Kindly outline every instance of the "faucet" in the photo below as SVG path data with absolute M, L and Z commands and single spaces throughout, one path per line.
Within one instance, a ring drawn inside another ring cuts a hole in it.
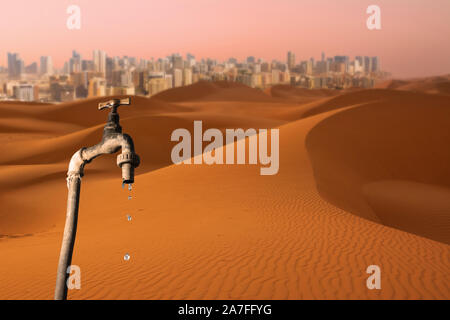
M 78 150 L 71 158 L 67 175 L 67 180 L 68 194 L 66 220 L 59 260 L 54 300 L 67 300 L 67 295 L 69 274 L 76 234 L 81 183 L 81 179 L 84 174 L 84 166 L 97 157 L 106 154 L 113 154 L 121 149 L 121 153 L 117 158 L 117 165 L 122 169 L 122 184 L 130 184 L 134 183 L 134 169 L 139 166 L 140 162 L 139 156 L 135 152 L 132 138 L 128 135 L 122 133 L 122 129 L 119 122 L 120 118 L 117 110 L 119 106 L 132 104 L 129 97 L 125 99 L 115 99 L 99 104 L 98 110 L 110 109 L 107 122 L 103 131 L 103 137 L 100 143 L 96 145 Z

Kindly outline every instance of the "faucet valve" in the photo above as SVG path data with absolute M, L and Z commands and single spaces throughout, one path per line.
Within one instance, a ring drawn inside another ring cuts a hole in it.
M 105 108 L 110 108 L 112 113 L 116 113 L 117 112 L 117 108 L 122 105 L 131 105 L 130 98 L 126 98 L 124 99 L 113 99 L 106 102 L 100 103 L 99 102 L 98 109 L 100 110 L 107 109 Z
M 122 129 L 119 123 L 120 119 L 117 109 L 119 106 L 132 104 L 130 98 L 126 98 L 124 99 L 113 99 L 103 103 L 99 103 L 98 108 L 100 110 L 107 109 L 111 109 L 111 110 L 108 116 L 108 120 L 104 128 L 104 137 L 115 133 L 121 133 Z
M 127 184 L 132 183 L 134 183 L 134 169 L 139 166 L 140 162 L 140 158 L 139 157 L 136 153 L 132 152 L 124 152 L 120 154 L 119 154 L 117 158 L 117 164 L 122 170 L 122 175 L 123 183 Z

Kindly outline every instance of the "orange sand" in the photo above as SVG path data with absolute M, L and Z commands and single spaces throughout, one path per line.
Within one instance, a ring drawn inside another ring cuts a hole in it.
M 276 87 L 266 93 L 240 85 L 221 83 L 198 83 L 189 87 L 170 90 L 150 99 L 134 96 L 133 107 L 121 107 L 121 122 L 124 132 L 131 134 L 142 159 L 132 191 L 133 200 L 127 200 L 128 190 L 121 188 L 121 174 L 115 163 L 115 155 L 102 157 L 87 165 L 82 184 L 78 230 L 73 263 L 81 267 L 82 290 L 68 292 L 71 299 L 450 299 L 450 267 L 450 95 L 383 89 L 348 92 L 304 91 L 289 87 Z M 0 140 L 5 151 L 0 154 L 0 299 L 52 299 L 64 222 L 67 192 L 65 174 L 70 157 L 78 148 L 98 143 L 107 112 L 97 111 L 96 104 L 108 97 L 59 105 L 0 103 Z M 170 142 L 170 133 L 177 128 L 193 129 L 193 120 L 203 120 L 203 128 L 280 128 L 280 170 L 276 176 L 260 176 L 259 165 L 171 165 L 170 152 L 175 143 Z M 366 268 L 374 263 L 381 267 L 382 290 L 368 290 Z M 129 262 L 122 260 L 125 253 L 132 255 Z M 130 223 L 125 219 L 128 214 L 134 218 Z

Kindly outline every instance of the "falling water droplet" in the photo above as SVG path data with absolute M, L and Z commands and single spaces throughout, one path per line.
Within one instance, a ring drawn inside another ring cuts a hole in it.
M 132 191 L 132 184 L 129 184 L 128 186 L 128 190 L 131 191 Z
M 125 254 L 124 256 L 124 260 L 127 261 L 131 260 L 130 259 L 130 255 L 129 254 Z
M 125 183 L 123 181 L 122 186 L 123 190 L 125 187 Z
M 132 219 L 132 218 L 129 214 L 127 217 L 128 222 L 129 221 L 133 220 Z
M 132 196 L 128 196 L 128 200 L 131 200 L 132 198 Z

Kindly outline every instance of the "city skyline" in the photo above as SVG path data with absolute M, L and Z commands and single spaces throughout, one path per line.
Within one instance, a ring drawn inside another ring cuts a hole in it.
M 352 87 L 367 88 L 373 87 L 376 81 L 386 78 L 389 74 L 382 70 L 380 58 L 376 56 L 355 56 L 352 61 L 349 56 L 344 55 L 329 57 L 322 51 L 319 61 L 312 57 L 306 60 L 297 59 L 295 53 L 288 51 L 284 61 L 275 60 L 269 61 L 250 55 L 242 61 L 231 57 L 224 61 L 219 61 L 211 58 L 198 60 L 190 52 L 184 57 L 177 53 L 155 60 L 127 56 L 119 57 L 111 57 L 103 50 L 93 50 L 91 57 L 84 57 L 76 50 L 72 50 L 72 55 L 64 64 L 62 69 L 54 68 L 52 56 L 41 56 L 39 66 L 36 61 L 27 65 L 18 53 L 7 52 L 8 67 L 0 67 L 0 100 L 12 100 L 50 102 L 65 102 L 83 98 L 116 95 L 133 95 L 152 96 L 160 92 L 173 88 L 190 85 L 200 81 L 215 81 L 222 80 L 241 83 L 253 88 L 264 89 L 280 84 L 289 85 L 311 89 L 330 89 L 339 90 Z
M 337 55 L 345 53 L 351 56 L 368 55 L 372 52 L 377 52 L 386 68 L 396 77 L 416 77 L 450 73 L 450 62 L 447 58 L 450 54 L 450 30 L 446 24 L 450 17 L 450 2 L 445 0 L 429 2 L 421 0 L 376 1 L 382 12 L 382 30 L 368 30 L 366 26 L 366 8 L 373 2 L 364 0 L 345 0 L 338 3 L 326 0 L 296 2 L 288 0 L 258 2 L 254 1 L 211 1 L 199 0 L 187 3 L 180 0 L 151 3 L 133 0 L 125 2 L 95 1 L 78 0 L 72 3 L 81 6 L 82 22 L 80 30 L 68 30 L 66 26 L 68 3 L 44 1 L 28 3 L 20 0 L 7 5 L 9 19 L 0 20 L 0 27 L 10 31 L 0 34 L 0 40 L 5 48 L 21 53 L 24 61 L 37 61 L 42 53 L 53 57 L 55 66 L 61 67 L 68 52 L 75 46 L 83 57 L 89 55 L 92 48 L 100 48 L 114 56 L 132 55 L 147 58 L 162 57 L 177 51 L 184 55 L 191 51 L 199 58 L 213 57 L 221 61 L 232 55 L 242 61 L 249 53 L 265 59 L 284 59 L 286 49 L 290 48 L 296 55 L 308 58 L 324 51 Z M 0 52 L 0 65 L 6 65 L 6 52 L 4 48 Z
M 67 55 L 62 65 L 55 65 L 52 55 L 40 55 L 36 60 L 26 61 L 20 52 L 9 51 L 5 52 L 7 57 L 5 65 L 0 64 L 0 72 L 3 70 L 9 70 L 10 58 L 13 57 L 21 62 L 24 69 L 31 67 L 35 64 L 38 69 L 37 73 L 41 73 L 41 65 L 51 64 L 53 70 L 63 71 L 65 67 L 77 62 L 81 65 L 82 61 L 91 61 L 99 65 L 99 61 L 108 58 L 117 58 L 119 59 L 126 58 L 149 61 L 156 61 L 168 59 L 174 56 L 185 57 L 188 61 L 190 57 L 198 61 L 204 61 L 211 60 L 220 63 L 225 63 L 230 61 L 245 62 L 250 58 L 259 63 L 273 63 L 271 62 L 285 63 L 290 69 L 299 62 L 310 60 L 319 61 L 327 58 L 344 56 L 349 58 L 353 56 L 340 53 L 338 54 L 332 54 L 327 57 L 324 50 L 317 55 L 308 57 L 304 56 L 300 56 L 295 52 L 288 50 L 284 58 L 278 59 L 264 59 L 255 55 L 249 54 L 242 58 L 231 56 L 224 59 L 219 59 L 215 57 L 198 57 L 190 52 L 183 54 L 176 52 L 171 53 L 164 56 L 147 58 L 147 57 L 127 55 L 110 55 L 105 50 L 95 49 L 91 50 L 90 54 L 82 55 L 77 49 L 73 49 Z M 352 57 L 366 56 L 371 57 L 379 57 L 379 55 L 367 55 L 357 54 Z M 290 56 L 294 64 L 290 66 Z M 105 71 L 103 66 L 103 70 L 95 70 L 98 71 Z M 74 72 L 71 69 L 68 73 Z M 102 58 L 98 57 L 102 54 Z

